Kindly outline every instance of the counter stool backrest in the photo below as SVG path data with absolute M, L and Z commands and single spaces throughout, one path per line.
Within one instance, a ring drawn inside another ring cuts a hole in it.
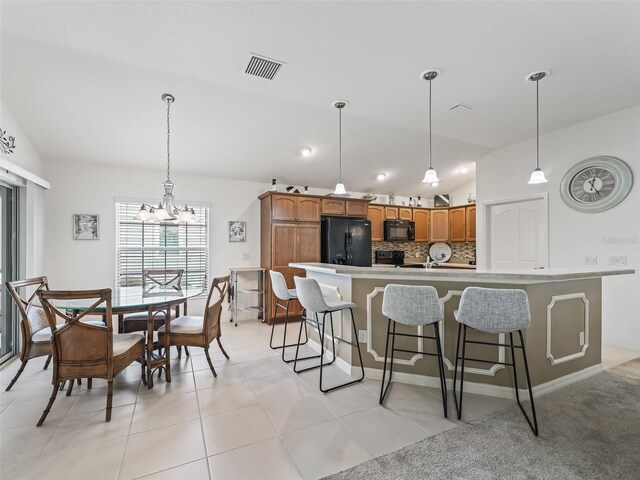
M 469 287 L 464 290 L 460 303 L 457 318 L 460 323 L 481 331 L 491 333 L 505 333 L 520 330 L 528 327 L 531 319 L 527 294 L 524 290 L 516 289 L 498 289 L 474 287 Z
M 416 286 L 389 284 L 385 288 L 382 307 L 382 311 L 385 316 L 397 322 L 407 325 L 427 325 L 443 320 L 443 315 L 437 292 L 435 288 L 431 286 Z
M 276 297 L 281 300 L 290 300 L 296 298 L 290 291 L 287 286 L 286 281 L 283 274 L 278 271 L 270 270 L 270 276 L 272 289 Z
M 312 312 L 324 312 L 329 310 L 329 307 L 325 301 L 319 284 L 315 279 L 299 277 L 295 276 L 294 280 L 299 301 L 303 308 Z

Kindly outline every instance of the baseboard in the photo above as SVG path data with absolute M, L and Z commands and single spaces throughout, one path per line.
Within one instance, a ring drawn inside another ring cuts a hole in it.
M 537 398 L 556 390 L 603 372 L 603 364 L 598 364 L 533 387 L 533 396 Z M 465 381 L 464 386 L 465 392 L 502 398 L 515 399 L 515 390 L 511 387 L 501 386 L 482 383 Z M 438 377 L 401 372 L 393 372 L 393 380 L 412 385 L 440 388 L 440 381 Z M 359 367 L 354 367 L 338 356 L 335 365 L 349 375 L 359 375 Z M 382 380 L 382 370 L 378 369 L 365 367 L 365 379 Z M 316 352 L 321 352 L 319 343 L 309 339 L 308 345 Z M 450 378 L 446 380 L 448 390 L 453 390 L 453 379 Z M 521 398 L 528 398 L 528 390 L 520 388 Z M 327 351 L 325 358 L 330 361 L 330 355 Z

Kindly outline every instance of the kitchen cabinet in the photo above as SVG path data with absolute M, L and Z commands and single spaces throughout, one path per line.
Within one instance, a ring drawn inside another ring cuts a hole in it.
M 399 218 L 399 214 L 398 207 L 385 207 L 385 220 L 398 220 Z
M 283 221 L 307 221 L 316 222 L 320 221 L 320 202 L 318 198 L 308 197 L 300 197 L 285 195 L 273 195 L 272 198 L 271 216 L 272 220 Z
M 399 207 L 398 210 L 398 216 L 399 220 L 401 220 L 412 221 L 413 219 L 413 210 L 414 209 L 410 208 Z
M 346 215 L 349 216 L 363 217 L 367 217 L 368 204 L 367 202 L 350 200 L 346 200 Z
M 476 205 L 466 207 L 466 241 L 471 242 L 476 242 Z
M 345 202 L 344 200 L 329 198 L 322 198 L 322 215 L 345 215 Z
M 430 239 L 430 211 L 426 209 L 417 208 L 413 210 L 413 220 L 415 224 L 415 242 L 428 242 Z
M 466 207 L 449 208 L 449 233 L 448 237 L 450 242 L 465 242 L 467 237 L 466 220 L 467 214 Z
M 436 209 L 430 210 L 430 242 L 445 242 L 449 240 L 449 209 L 443 208 L 445 209 Z
M 371 232 L 372 242 L 383 241 L 384 239 L 384 230 L 385 210 L 385 206 L 375 205 L 368 205 L 368 218 L 371 224 Z

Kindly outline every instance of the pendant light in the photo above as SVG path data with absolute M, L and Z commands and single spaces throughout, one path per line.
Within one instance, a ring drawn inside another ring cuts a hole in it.
M 436 172 L 432 165 L 432 81 L 442 72 L 437 70 L 429 70 L 421 73 L 421 78 L 429 82 L 429 102 L 428 107 L 429 113 L 428 117 L 429 121 L 429 149 L 428 153 L 429 159 L 429 166 L 422 181 L 424 183 L 431 185 L 437 184 L 439 180 Z
M 542 169 L 540 168 L 539 161 L 539 81 L 547 76 L 550 73 L 547 71 L 538 71 L 540 72 L 535 72 L 527 76 L 527 80 L 535 82 L 536 86 L 536 168 L 532 173 L 528 182 L 528 184 L 538 184 L 547 183 L 547 180 Z
M 332 106 L 338 109 L 339 113 L 339 180 L 332 195 L 341 196 L 346 196 L 347 192 L 345 186 L 342 181 L 342 118 L 342 109 L 348 105 L 348 102 L 343 100 L 339 100 L 332 103 Z
M 141 221 L 165 221 L 173 223 L 188 223 L 198 219 L 193 209 L 185 205 L 182 209 L 178 209 L 174 204 L 173 189 L 175 185 L 170 178 L 170 106 L 175 100 L 173 95 L 165 93 L 161 97 L 163 101 L 167 104 L 167 179 L 163 182 L 164 192 L 161 202 L 155 207 L 143 204 L 133 219 Z

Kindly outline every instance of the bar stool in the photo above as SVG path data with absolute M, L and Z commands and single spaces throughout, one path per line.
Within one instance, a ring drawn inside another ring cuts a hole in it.
M 324 393 L 363 381 L 365 374 L 364 369 L 353 312 L 356 305 L 351 302 L 325 300 L 319 284 L 315 279 L 294 277 L 297 292 L 300 303 L 305 310 L 302 317 L 294 361 L 294 372 L 299 373 L 320 367 L 319 390 Z M 357 348 L 361 370 L 360 378 L 324 389 L 322 380 L 324 367 L 333 364 L 336 359 L 335 344 L 337 340 Z M 303 326 L 306 328 L 306 323 L 310 323 L 318 331 L 320 343 L 320 355 L 299 358 L 299 349 Z M 332 313 L 349 309 L 355 342 L 349 342 L 343 339 L 337 339 L 334 330 Z M 324 364 L 324 343 L 327 313 L 328 314 L 331 331 L 332 351 L 332 360 Z M 297 365 L 298 360 L 305 360 L 315 358 L 320 358 L 320 364 L 298 370 Z M 309 311 L 314 312 L 314 319 L 308 318 L 307 315 Z M 322 321 L 319 320 L 319 314 L 322 314 Z
M 464 371 L 465 360 L 494 364 L 498 364 L 513 367 L 515 391 L 517 402 L 534 435 L 538 436 L 538 426 L 525 347 L 522 329 L 529 327 L 531 319 L 527 294 L 524 290 L 514 289 L 491 289 L 475 287 L 469 287 L 464 290 L 458 310 L 453 312 L 459 324 L 454 375 L 454 396 L 458 419 L 461 419 Z M 473 344 L 505 347 L 509 347 L 511 351 L 511 363 L 482 360 L 466 357 L 466 344 Z M 527 414 L 520 401 L 515 356 L 515 349 L 519 349 L 522 353 L 528 388 L 533 420 Z M 467 340 L 467 328 L 487 333 L 509 334 L 509 344 Z M 458 365 L 458 360 L 462 360 L 461 373 L 460 398 L 458 403 L 456 388 Z M 520 344 L 515 346 L 513 336 L 516 331 L 519 335 Z M 460 341 L 462 337 L 462 355 L 459 357 Z
M 284 335 L 282 345 L 274 346 L 273 343 L 273 339 L 276 321 L 273 322 L 270 340 L 270 349 L 282 349 L 282 360 L 286 363 L 292 362 L 296 359 L 285 360 L 285 351 L 286 347 L 292 347 L 297 345 L 296 343 L 286 344 L 287 334 L 287 328 L 289 316 L 289 306 L 291 301 L 298 299 L 296 289 L 288 289 L 285 278 L 281 272 L 271 270 L 270 272 L 271 284 L 273 292 L 276 297 L 275 307 L 285 310 L 284 329 Z M 306 344 L 308 341 L 308 333 L 305 321 L 305 341 L 301 344 Z M 278 303 L 280 301 L 286 302 L 285 305 Z
M 447 393 L 443 357 L 438 322 L 443 321 L 443 314 L 436 289 L 431 286 L 414 286 L 390 284 L 385 287 L 382 309 L 383 314 L 388 318 L 388 324 L 385 348 L 385 356 L 379 403 L 383 404 L 386 395 L 391 383 L 393 368 L 394 352 L 414 353 L 438 357 L 440 383 L 443 405 L 444 417 L 447 418 Z M 395 336 L 436 340 L 436 353 L 431 353 L 420 351 L 395 348 Z M 396 327 L 398 323 L 411 326 L 433 325 L 435 336 L 417 335 L 412 334 L 396 333 Z M 385 388 L 385 380 L 388 358 L 390 336 L 391 338 L 391 352 L 388 383 Z

